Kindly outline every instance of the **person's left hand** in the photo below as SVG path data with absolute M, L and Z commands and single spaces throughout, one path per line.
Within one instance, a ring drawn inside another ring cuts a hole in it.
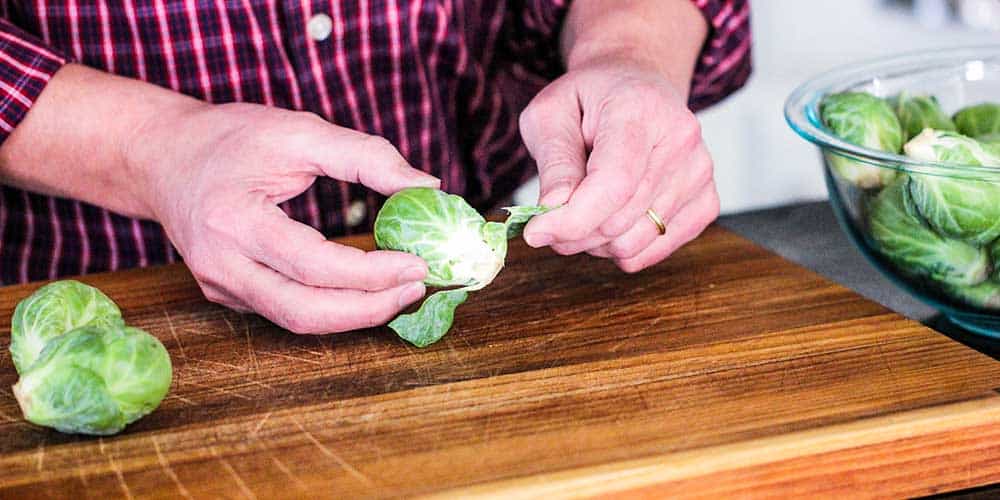
M 583 252 L 612 260 L 625 272 L 636 272 L 663 260 L 680 246 L 697 237 L 719 214 L 719 201 L 713 177 L 713 164 L 702 139 L 699 123 L 686 106 L 686 92 L 678 89 L 664 76 L 646 64 L 614 58 L 573 69 L 538 93 L 520 116 L 520 130 L 526 146 L 538 165 L 540 182 L 540 205 L 564 206 L 530 221 L 523 235 L 532 247 L 548 246 L 565 255 Z M 652 209 L 667 227 L 664 236 L 645 211 Z

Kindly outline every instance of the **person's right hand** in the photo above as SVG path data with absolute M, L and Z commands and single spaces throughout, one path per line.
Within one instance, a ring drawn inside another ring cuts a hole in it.
M 427 265 L 420 257 L 400 252 L 364 251 L 330 242 L 319 231 L 290 219 L 277 205 L 305 191 L 319 175 L 361 184 L 387 196 L 409 186 L 439 187 L 439 180 L 410 166 L 387 140 L 333 125 L 314 115 L 251 104 L 199 105 L 170 117 L 159 117 L 137 130 L 126 149 L 126 160 L 148 206 L 145 211 L 161 223 L 209 300 L 242 311 L 254 311 L 294 333 L 332 333 L 383 324 L 424 295 Z

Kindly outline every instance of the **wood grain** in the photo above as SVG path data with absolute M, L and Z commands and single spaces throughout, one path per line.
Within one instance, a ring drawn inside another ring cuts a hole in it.
M 181 265 L 85 277 L 118 301 L 128 321 L 160 337 L 172 355 L 176 379 L 161 408 L 114 438 L 66 436 L 24 423 L 9 388 L 17 378 L 8 354 L 0 358 L 0 498 L 91 497 L 246 497 L 470 495 L 574 496 L 617 492 L 635 495 L 836 494 L 851 489 L 878 495 L 917 495 L 1000 481 L 999 363 L 789 263 L 724 230 L 715 228 L 655 269 L 627 276 L 606 262 L 586 257 L 561 257 L 514 243 L 508 265 L 494 284 L 475 295 L 458 311 L 453 332 L 425 351 L 412 348 L 383 328 L 329 336 L 294 336 L 252 315 L 240 315 L 206 303 Z M 13 306 L 39 285 L 0 288 L 0 322 L 7 329 Z M 370 248 L 369 238 L 354 238 L 348 243 Z M 0 334 L 0 349 L 6 353 L 8 337 Z

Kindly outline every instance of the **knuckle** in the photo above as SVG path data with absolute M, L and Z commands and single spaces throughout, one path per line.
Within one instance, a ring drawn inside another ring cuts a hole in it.
M 398 150 L 389 140 L 384 137 L 376 135 L 367 135 L 360 139 L 362 142 L 362 149 L 369 157 L 389 157 L 396 158 L 400 156 Z
M 632 189 L 624 183 L 620 182 L 608 184 L 602 191 L 602 195 L 604 206 L 612 208 L 620 207 L 626 204 L 633 194 Z
M 319 322 L 309 316 L 303 314 L 285 313 L 276 319 L 276 323 L 293 333 L 298 334 L 312 334 L 325 333 Z
M 620 259 L 630 259 L 639 254 L 644 247 L 642 246 L 641 242 L 631 238 L 620 238 L 613 241 L 609 244 L 609 250 L 612 255 Z

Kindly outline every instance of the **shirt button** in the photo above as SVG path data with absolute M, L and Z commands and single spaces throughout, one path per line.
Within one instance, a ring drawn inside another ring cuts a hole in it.
M 328 14 L 320 13 L 309 19 L 307 26 L 307 30 L 310 37 L 317 42 L 326 40 L 331 34 L 333 26 L 332 20 Z
M 365 203 L 359 200 L 351 202 L 348 208 L 345 223 L 350 227 L 355 227 L 361 224 L 366 219 L 367 208 Z

